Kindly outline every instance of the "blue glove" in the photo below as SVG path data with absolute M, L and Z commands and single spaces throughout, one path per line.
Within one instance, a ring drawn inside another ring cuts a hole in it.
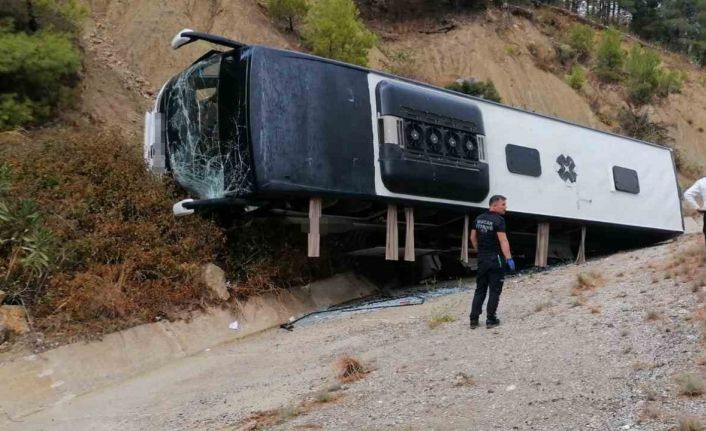
M 512 272 L 513 272 L 516 270 L 516 266 L 514 260 L 511 258 L 506 260 L 507 265 Z

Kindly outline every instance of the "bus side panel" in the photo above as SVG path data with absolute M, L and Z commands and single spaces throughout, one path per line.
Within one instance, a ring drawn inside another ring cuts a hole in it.
M 258 191 L 265 194 L 287 192 L 332 193 L 374 196 L 372 135 L 369 112 L 370 102 L 366 72 L 329 63 L 291 53 L 259 47 L 253 49 L 250 77 L 250 118 L 252 147 Z

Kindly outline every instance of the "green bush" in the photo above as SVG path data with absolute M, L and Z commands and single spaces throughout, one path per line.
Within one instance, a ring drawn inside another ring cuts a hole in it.
M 0 94 L 0 130 L 5 130 L 14 129 L 24 125 L 33 123 L 35 120 L 35 111 L 40 109 L 42 113 L 46 113 L 46 106 L 40 106 L 25 98 L 20 99 L 17 94 L 12 93 L 10 94 Z
M 569 31 L 567 39 L 567 44 L 577 53 L 579 61 L 584 61 L 590 58 L 592 54 L 594 43 L 595 32 L 590 26 L 579 24 L 573 26 Z
M 686 79 L 686 73 L 678 69 L 676 70 L 662 70 L 658 80 L 658 96 L 665 97 L 670 94 L 680 92 Z
M 650 103 L 657 91 L 661 73 L 660 66 L 661 60 L 658 54 L 654 51 L 635 46 L 631 50 L 626 63 L 626 71 L 628 76 L 627 85 L 627 90 L 629 98 L 636 104 L 643 104 Z
M 602 80 L 608 82 L 614 82 L 622 80 L 622 71 L 625 60 L 625 54 L 621 46 L 621 37 L 619 32 L 614 29 L 609 29 L 603 33 L 601 40 L 597 48 L 596 55 L 596 66 L 595 70 L 598 77 Z
M 53 234 L 44 227 L 41 215 L 35 202 L 30 199 L 16 200 L 10 198 L 7 194 L 10 189 L 10 171 L 7 165 L 1 165 L 0 170 L 0 270 L 4 276 L 0 282 L 0 290 L 4 290 L 12 301 L 20 302 L 37 294 L 44 285 L 54 258 L 54 248 L 55 240 Z
M 366 29 L 365 24 L 358 18 L 359 12 L 353 0 L 318 0 L 312 4 L 307 15 L 305 27 L 302 35 L 305 42 L 314 54 L 359 65 L 367 65 L 367 54 L 369 49 L 373 47 L 376 41 L 375 35 Z
M 273 18 L 287 22 L 288 28 L 290 31 L 294 31 L 294 22 L 306 15 L 308 8 L 306 0 L 268 0 L 267 3 L 268 10 Z
M 3 0 L 0 10 L 0 18 L 8 18 L 14 22 L 17 31 L 33 33 L 39 30 L 46 30 L 55 32 L 77 34 L 80 30 L 81 21 L 88 15 L 88 8 L 78 0 Z
M 491 80 L 484 81 L 466 80 L 460 80 L 446 86 L 447 89 L 493 101 L 500 103 L 502 101 L 501 97 L 496 88 Z
M 574 65 L 572 69 L 570 74 L 566 76 L 566 80 L 569 85 L 576 90 L 578 90 L 582 88 L 586 81 L 586 69 L 578 65 Z
M 578 57 L 578 53 L 574 48 L 567 44 L 555 44 L 556 59 L 566 68 L 571 67 L 576 61 Z
M 87 10 L 75 0 L 58 1 L 54 0 L 6 0 L 0 13 L 0 131 L 23 126 L 37 125 L 47 120 L 70 103 L 78 78 L 78 72 L 81 65 L 81 57 L 75 43 L 80 22 Z

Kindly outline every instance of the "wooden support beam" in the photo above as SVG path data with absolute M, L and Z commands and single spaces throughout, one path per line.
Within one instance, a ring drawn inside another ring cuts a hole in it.
M 542 267 L 546 267 L 548 258 L 549 239 L 549 235 L 550 229 L 549 223 L 542 222 L 538 224 L 537 235 L 537 243 L 535 259 L 535 266 Z
M 414 230 L 414 209 L 409 207 L 405 207 L 405 216 L 406 232 L 405 239 L 404 260 L 412 262 L 415 261 L 415 253 Z
M 321 198 L 313 197 L 310 198 L 309 211 L 309 222 L 308 245 L 308 257 L 320 257 L 320 221 L 322 204 L 321 202 Z
M 387 212 L 386 249 L 386 254 L 385 256 L 386 260 L 399 260 L 399 251 L 398 228 L 397 209 L 396 205 L 389 204 Z
M 581 236 L 578 253 L 577 252 L 576 264 L 582 264 L 586 262 L 585 248 L 586 232 L 586 226 L 582 226 L 581 229 Z
M 461 254 L 460 259 L 462 262 L 467 264 L 469 261 L 469 249 L 468 245 L 469 241 L 469 215 L 465 215 L 464 220 L 462 239 L 461 250 Z

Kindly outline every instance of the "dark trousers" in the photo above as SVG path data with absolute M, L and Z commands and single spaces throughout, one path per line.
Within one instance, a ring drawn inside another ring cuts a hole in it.
M 477 285 L 473 299 L 470 320 L 477 320 L 482 313 L 483 304 L 486 298 L 487 293 L 489 290 L 489 296 L 487 306 L 487 319 L 495 319 L 504 280 L 504 268 L 501 259 L 487 261 L 478 261 Z

